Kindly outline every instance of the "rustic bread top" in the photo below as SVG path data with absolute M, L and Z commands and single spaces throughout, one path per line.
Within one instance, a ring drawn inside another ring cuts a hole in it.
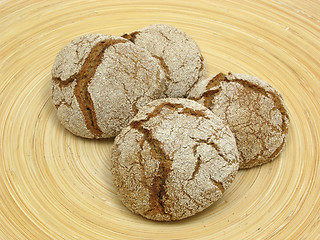
M 238 148 L 240 155 L 240 168 L 248 168 L 260 165 L 276 158 L 283 148 L 287 137 L 289 122 L 289 115 L 282 97 L 279 92 L 267 83 L 255 77 L 242 74 L 229 73 L 228 75 L 220 73 L 212 77 L 201 81 L 194 86 L 188 97 L 201 103 L 211 110 L 228 124 L 236 139 Z
M 119 132 L 137 112 L 140 107 L 152 100 L 159 98 L 164 89 L 164 75 L 157 61 L 145 50 L 140 48 L 124 38 L 99 34 L 91 34 L 78 37 L 60 51 L 57 56 L 52 71 L 52 85 L 53 101 L 58 110 L 57 114 L 63 125 L 73 133 L 79 136 L 90 138 L 103 138 L 112 137 L 119 133 Z
M 132 33 L 123 35 L 123 36 L 131 41 L 136 45 L 148 50 L 159 62 L 166 75 L 166 88 L 163 95 L 166 97 L 186 97 L 187 93 L 194 84 L 196 82 L 200 79 L 205 76 L 206 72 L 205 61 L 196 42 L 188 36 L 182 31 L 175 27 L 165 24 L 154 24 Z
M 209 110 L 196 102 L 186 99 L 161 99 L 150 103 L 140 111 L 129 124 L 115 139 L 113 147 L 112 162 L 112 171 L 114 178 L 114 182 L 121 200 L 130 210 L 147 218 L 159 221 L 168 221 L 182 219 L 200 212 L 222 196 L 223 192 L 229 187 L 239 167 L 238 154 L 234 137 L 229 128 L 216 116 Z

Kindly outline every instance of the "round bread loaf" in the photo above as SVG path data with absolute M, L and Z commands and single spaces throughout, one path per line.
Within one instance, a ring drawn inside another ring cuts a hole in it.
M 145 50 L 135 45 L 126 39 L 120 37 L 98 34 L 90 34 L 76 38 L 59 52 L 55 60 L 52 70 L 52 87 L 53 101 L 57 109 L 57 115 L 63 125 L 74 134 L 82 137 L 91 138 L 105 138 L 112 137 L 118 134 L 121 130 L 137 112 L 139 108 L 151 100 L 158 99 L 161 95 L 164 89 L 164 75 L 157 61 Z
M 288 132 L 289 120 L 289 115 L 282 97 L 278 91 L 265 82 L 255 77 L 241 74 L 230 73 L 227 75 L 220 73 L 213 77 L 198 82 L 192 89 L 188 97 L 201 103 L 208 108 L 215 114 L 226 122 L 235 136 L 240 156 L 240 168 L 249 168 L 263 164 L 276 158 L 283 148 L 285 144 Z
M 115 139 L 112 154 L 112 171 L 116 188 L 120 199 L 128 209 L 149 219 L 160 221 L 169 221 L 182 219 L 193 215 L 203 210 L 219 199 L 232 182 L 239 167 L 239 159 L 234 136 L 228 127 L 216 116 L 209 110 L 197 102 L 186 99 L 168 99 L 156 100 L 143 107 L 127 126 L 121 132 Z
M 159 62 L 166 76 L 166 88 L 163 94 L 166 97 L 178 98 L 181 97 L 186 97 L 187 93 L 194 84 L 200 79 L 205 76 L 206 72 L 205 61 L 196 42 L 179 29 L 169 25 L 163 24 L 153 24 L 130 34 L 124 34 L 123 36 L 139 46 L 149 51 L 153 57 L 155 57 Z

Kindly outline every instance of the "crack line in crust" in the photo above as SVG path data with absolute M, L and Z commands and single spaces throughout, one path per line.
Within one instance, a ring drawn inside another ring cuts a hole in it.
M 210 119 L 206 114 L 204 110 L 196 110 L 186 107 L 184 108 L 180 111 L 179 110 L 178 114 L 184 114 L 197 117 L 203 117 L 205 119 Z
M 285 108 L 281 102 L 280 98 L 277 94 L 272 91 L 268 91 L 262 87 L 248 81 L 249 80 L 234 78 L 236 79 L 227 79 L 227 75 L 223 74 L 224 73 L 219 73 L 209 81 L 206 87 L 206 91 L 200 96 L 196 98 L 189 98 L 196 101 L 203 98 L 204 104 L 207 108 L 212 109 L 213 100 L 217 94 L 222 91 L 221 86 L 217 88 L 222 81 L 238 83 L 239 84 L 250 91 L 253 91 L 266 97 L 267 98 L 272 99 L 275 106 L 272 110 L 277 109 L 281 112 L 282 122 L 281 128 L 285 136 L 288 131 L 288 121 L 289 117 Z M 283 139 L 281 144 L 269 157 L 271 160 L 277 156 L 285 144 L 285 140 Z M 252 159 L 248 162 L 244 163 L 248 164 L 256 160 L 259 156 L 263 156 L 262 152 L 267 149 L 265 146 L 263 146 L 263 149 Z M 243 153 L 239 151 L 242 160 L 244 160 Z M 265 122 L 269 127 L 273 127 L 269 122 Z M 261 141 L 262 146 L 265 145 L 265 141 Z M 228 122 L 228 118 L 226 118 L 227 123 Z M 238 143 L 238 139 L 236 136 L 237 141 Z M 230 105 L 230 99 L 229 102 Z
M 121 43 L 125 43 L 126 40 L 119 39 L 115 40 L 113 39 L 109 39 L 99 42 L 93 46 L 88 56 L 85 60 L 79 72 L 71 76 L 67 80 L 63 81 L 59 78 L 53 78 L 53 82 L 54 81 L 59 84 L 60 87 L 64 87 L 70 85 L 73 81 L 77 81 L 76 85 L 74 89 L 74 94 L 79 104 L 79 106 L 83 114 L 85 121 L 87 127 L 95 137 L 100 137 L 103 133 L 98 125 L 96 115 L 94 109 L 93 101 L 88 90 L 88 86 L 92 78 L 95 74 L 97 68 L 101 62 L 104 55 L 105 50 L 109 47 L 116 44 Z
M 229 82 L 234 82 L 239 84 L 245 88 L 251 90 L 252 90 L 261 94 L 267 98 L 271 98 L 273 101 L 275 105 L 275 108 L 279 110 L 281 113 L 283 122 L 282 123 L 282 128 L 286 134 L 288 130 L 288 125 L 287 125 L 285 120 L 288 119 L 289 119 L 289 117 L 285 108 L 279 99 L 280 99 L 280 96 L 279 96 L 275 93 L 272 91 L 268 91 L 262 87 L 254 84 L 245 79 L 240 79 L 236 78 L 231 80 L 229 80 L 226 78 L 224 79 Z M 229 75 L 231 74 L 230 72 Z
M 193 180 L 198 173 L 200 169 L 200 165 L 203 163 L 201 159 L 201 155 L 199 154 L 197 157 L 197 161 L 195 165 L 194 172 L 193 170 L 192 176 L 190 180 Z M 197 150 L 197 149 L 200 145 L 201 144 L 196 144 L 193 148 L 193 154 L 196 158 Z
M 172 41 L 161 31 L 159 31 L 160 35 L 164 38 L 169 42 Z
M 217 181 L 212 178 L 210 178 L 210 179 L 215 186 L 223 193 L 224 193 L 225 189 L 222 184 L 222 183 Z
M 283 132 L 282 136 L 286 135 L 288 131 L 288 126 L 287 122 L 289 118 L 289 117 L 285 108 L 279 99 L 281 97 L 272 91 L 268 91 L 262 87 L 256 85 L 248 81 L 249 80 L 234 78 L 236 79 L 229 80 L 226 78 L 224 79 L 229 82 L 234 82 L 239 84 L 245 88 L 258 93 L 272 100 L 275 106 L 272 110 L 277 109 L 281 112 L 282 123 L 281 128 Z M 265 145 L 265 141 L 261 139 L 260 143 L 262 144 L 262 149 L 254 158 L 247 162 L 243 162 L 247 165 L 249 165 L 257 159 L 257 158 L 262 157 L 266 158 L 266 156 L 263 156 L 263 151 L 267 150 L 267 147 Z M 281 145 L 267 158 L 270 160 L 274 159 L 280 152 L 282 150 L 284 143 L 285 145 L 285 140 L 283 137 Z M 272 124 L 267 121 L 265 124 L 269 127 L 272 127 Z M 258 109 L 257 111 L 257 106 L 255 106 L 255 111 L 257 115 Z
M 192 139 L 196 142 L 199 143 L 203 143 L 211 146 L 216 150 L 218 155 L 225 160 L 225 157 L 219 148 L 217 144 L 212 141 L 210 141 L 210 138 L 206 139 L 198 139 L 193 137 L 189 137 Z M 235 163 L 236 159 L 231 159 L 233 160 L 229 163 L 231 164 Z
M 211 107 L 214 97 L 219 94 L 222 90 L 221 86 L 219 86 L 221 81 L 224 80 L 225 76 L 225 74 L 221 73 L 219 73 L 211 79 L 208 83 L 206 87 L 206 91 L 199 96 L 200 97 L 193 98 L 189 98 L 192 100 L 197 101 L 203 98 L 204 100 L 204 101 L 203 105 L 208 108 L 211 109 L 210 107 Z M 213 88 L 215 89 L 212 89 Z
M 211 79 L 208 83 L 206 87 L 207 90 L 211 90 L 210 89 L 219 85 L 221 81 L 225 80 L 226 75 L 222 73 L 220 73 L 218 74 Z
M 163 198 L 166 194 L 165 186 L 167 177 L 171 171 L 172 160 L 170 158 L 161 147 L 162 143 L 153 137 L 151 131 L 143 127 L 142 125 L 146 119 L 142 121 L 133 121 L 130 125 L 132 128 L 137 130 L 144 135 L 143 141 L 147 141 L 151 149 L 151 155 L 159 161 L 159 169 L 157 175 L 153 179 L 152 185 L 149 189 L 150 193 L 150 210 L 146 211 L 149 213 L 158 214 L 156 213 L 166 214 L 170 216 L 171 215 L 165 212 L 165 207 L 163 202 Z
M 181 190 L 191 201 L 195 203 L 196 206 L 197 204 L 197 207 L 205 208 L 205 207 L 193 198 L 186 190 L 184 185 L 181 185 Z M 191 212 L 192 212 L 195 210 L 188 208 L 186 205 L 185 208 Z
M 129 34 L 123 34 L 121 37 L 126 39 L 134 43 L 136 38 L 136 34 L 137 36 L 140 32 L 141 31 L 137 31 L 133 32 Z
M 57 84 L 58 84 L 60 88 L 67 87 L 73 83 L 74 81 L 75 80 L 76 80 L 77 73 L 75 73 L 66 80 L 64 81 L 62 81 L 60 77 L 52 77 L 52 80 Z
M 63 99 L 57 104 L 55 104 L 56 109 L 58 109 L 62 104 L 70 108 L 72 107 L 72 102 L 71 104 L 66 102 L 65 99 Z
M 160 213 L 161 214 L 165 214 L 172 218 L 170 214 L 165 212 L 163 199 L 166 194 L 165 185 L 170 172 L 173 161 L 165 152 L 161 147 L 163 143 L 156 139 L 152 135 L 152 131 L 143 127 L 143 124 L 159 114 L 164 107 L 174 110 L 183 109 L 177 113 L 184 114 L 197 117 L 206 117 L 202 111 L 196 111 L 192 109 L 176 103 L 164 102 L 154 108 L 152 112 L 148 113 L 146 119 L 133 121 L 129 124 L 131 128 L 136 130 L 143 134 L 144 138 L 140 146 L 141 148 L 146 140 L 151 149 L 151 155 L 159 161 L 159 170 L 158 174 L 154 177 L 153 182 L 151 187 L 145 186 L 149 188 L 150 194 L 150 209 L 143 214 L 149 213 L 154 214 Z M 205 140 L 199 140 L 199 143 L 206 143 L 212 145 L 216 150 L 217 148 L 216 143 L 212 143 Z M 195 175 L 199 169 L 201 163 L 201 159 L 197 159 L 199 160 L 198 164 L 198 170 L 196 169 L 193 175 Z M 220 190 L 223 189 L 222 184 L 217 182 L 217 186 Z M 218 154 L 223 157 L 218 151 L 217 149 Z
M 152 55 L 152 57 L 156 58 L 158 60 L 159 64 L 162 68 L 165 74 L 165 76 L 166 80 L 164 85 L 165 89 L 164 88 L 163 93 L 167 98 L 168 96 L 167 92 L 168 90 L 168 82 L 166 81 L 173 82 L 173 81 L 170 76 L 172 75 L 171 74 L 168 66 L 163 58 L 155 55 Z
M 246 83 L 247 85 L 243 84 L 243 86 L 247 87 L 251 88 L 250 87 L 254 90 L 256 90 L 260 93 L 268 98 L 271 96 L 271 97 L 275 105 L 275 109 L 276 108 L 281 112 L 282 120 L 282 125 L 281 127 L 286 134 L 288 130 L 288 126 L 286 123 L 286 119 L 289 119 L 289 117 L 286 110 L 285 111 L 284 107 L 280 101 L 278 96 L 273 92 L 270 92 L 258 87 L 254 88 L 255 86 L 252 85 L 251 87 L 249 84 L 251 83 Z M 269 94 L 270 96 L 268 96 Z

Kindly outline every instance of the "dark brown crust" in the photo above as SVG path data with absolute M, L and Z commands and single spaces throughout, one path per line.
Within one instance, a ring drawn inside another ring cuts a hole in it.
M 224 193 L 225 189 L 222 184 L 223 183 L 218 182 L 212 178 L 209 179 L 213 182 L 214 185 L 218 187 L 219 190 L 223 193 Z
M 224 80 L 226 80 L 226 75 L 222 73 L 220 73 L 218 74 L 211 79 L 208 83 L 206 87 L 207 90 L 211 90 L 210 89 L 220 85 L 220 82 Z
M 133 32 L 129 34 L 124 34 L 120 37 L 122 37 L 134 43 L 136 38 L 136 35 L 140 33 L 140 31 L 136 31 L 134 32 Z
M 221 87 L 220 87 L 217 89 L 210 90 L 212 89 L 210 88 L 215 88 L 219 86 L 221 81 L 225 80 L 226 75 L 222 73 L 219 73 L 211 79 L 208 83 L 206 87 L 206 90 L 203 94 L 196 98 L 191 98 L 189 99 L 197 101 L 203 98 L 204 100 L 204 106 L 210 109 L 212 105 L 212 102 L 215 96 L 221 91 Z
M 193 171 L 191 180 L 193 180 L 198 173 L 200 169 L 201 164 L 203 163 L 201 159 L 200 155 L 198 155 L 196 164 L 195 165 L 194 171 Z M 195 145 L 193 149 L 193 153 L 195 157 L 196 155 L 196 148 L 200 145 Z
M 101 62 L 103 58 L 105 50 L 109 47 L 116 44 L 121 43 L 125 43 L 127 40 L 116 40 L 110 39 L 99 42 L 93 46 L 88 56 L 85 60 L 79 72 L 73 75 L 64 81 L 57 77 L 53 77 L 53 81 L 58 84 L 60 88 L 66 87 L 76 81 L 76 85 L 74 89 L 74 94 L 79 104 L 81 110 L 83 114 L 85 121 L 87 127 L 90 131 L 96 138 L 101 136 L 103 133 L 97 123 L 97 120 L 92 99 L 88 90 L 88 86 L 92 78 L 95 74 L 97 68 Z
M 67 87 L 71 85 L 75 80 L 78 74 L 76 74 L 78 73 L 74 74 L 66 80 L 64 81 L 60 80 L 62 79 L 58 77 L 52 77 L 52 80 L 57 84 L 58 84 L 60 88 Z
M 189 108 L 183 108 L 182 111 L 179 112 L 179 114 L 183 114 L 192 115 L 198 117 L 202 117 L 206 119 L 210 119 L 209 118 L 203 110 L 196 110 Z

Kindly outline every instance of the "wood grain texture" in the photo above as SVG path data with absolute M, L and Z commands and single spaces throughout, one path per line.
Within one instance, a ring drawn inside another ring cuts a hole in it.
M 0 157 L 0 239 L 195 239 L 320 239 L 320 165 L 319 161 L 320 129 L 320 49 L 320 2 L 316 0 L 268 0 L 251 1 L 247 0 L 153 1 L 90 1 L 0 0 Z M 77 36 L 95 32 L 116 35 L 121 35 L 154 23 L 172 24 L 183 30 L 197 42 L 207 63 L 208 76 L 218 72 L 238 72 L 256 76 L 268 82 L 281 92 L 288 107 L 291 121 L 287 144 L 284 151 L 275 161 L 253 169 L 240 171 L 231 187 L 226 191 L 224 197 L 211 207 L 198 215 L 178 222 L 162 223 L 150 221 L 129 212 L 118 199 L 111 179 L 110 164 L 110 152 L 113 140 L 89 140 L 76 137 L 63 128 L 57 119 L 50 91 L 50 72 L 55 57 L 59 50 Z

